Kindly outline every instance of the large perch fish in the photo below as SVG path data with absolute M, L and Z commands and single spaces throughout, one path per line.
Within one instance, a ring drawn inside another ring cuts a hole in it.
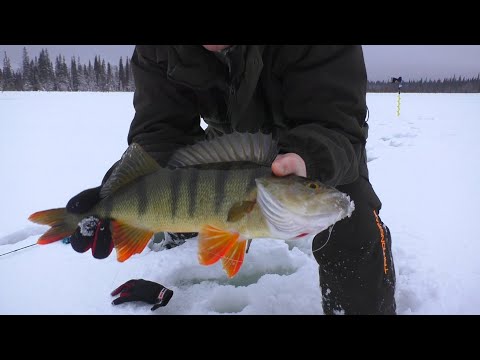
M 89 211 L 83 214 L 72 214 L 61 208 L 36 212 L 28 218 L 34 222 L 52 227 L 38 239 L 38 244 L 46 244 L 68 237 L 74 232 L 81 220 L 93 215 L 99 218 L 110 219 L 112 237 L 119 261 L 123 262 L 135 253 L 141 253 L 155 232 L 199 232 L 198 259 L 202 265 L 211 265 L 221 259 L 228 277 L 234 277 L 243 263 L 247 240 L 258 238 L 292 239 L 321 232 L 336 222 L 351 215 L 354 205 L 347 195 L 318 181 L 296 176 L 276 177 L 272 175 L 271 164 L 278 153 L 277 145 L 270 135 L 260 134 L 234 133 L 208 141 L 204 141 L 178 150 L 172 157 L 168 166 L 163 168 L 137 144 L 131 144 L 101 191 L 101 201 Z

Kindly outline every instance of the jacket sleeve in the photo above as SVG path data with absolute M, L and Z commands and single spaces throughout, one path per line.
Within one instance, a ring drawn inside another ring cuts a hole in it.
M 298 153 L 306 162 L 307 176 L 317 178 L 326 183 L 334 186 L 351 183 L 359 177 L 359 166 L 366 141 L 366 135 L 362 129 L 367 112 L 366 95 L 367 76 L 361 46 L 291 46 L 284 47 L 284 65 L 279 76 L 282 82 L 284 114 L 289 128 L 280 141 L 281 151 Z
M 130 127 L 127 140 L 129 145 L 134 142 L 139 144 L 163 166 L 174 150 L 185 145 L 193 143 L 204 136 L 204 132 L 200 125 L 200 117 L 194 92 L 179 84 L 174 83 L 168 79 L 167 73 L 168 61 L 168 46 L 144 46 L 136 45 L 131 61 L 131 66 L 135 84 L 134 101 L 135 115 Z

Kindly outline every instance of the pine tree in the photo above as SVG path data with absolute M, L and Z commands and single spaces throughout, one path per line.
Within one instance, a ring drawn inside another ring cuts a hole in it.
M 78 57 L 78 62 L 77 66 L 78 66 L 77 72 L 78 76 L 78 91 L 86 91 L 88 90 L 87 86 L 85 73 L 86 71 L 86 67 L 81 65 L 80 60 Z
M 114 90 L 112 91 L 121 91 L 120 89 L 121 87 L 119 75 L 119 66 L 117 65 L 112 65 L 112 71 L 114 79 Z
M 119 83 L 118 70 L 118 66 L 107 63 L 107 77 L 108 75 L 108 68 L 110 67 L 111 74 L 110 87 L 109 91 L 113 91 L 115 92 L 119 90 Z
M 119 66 L 119 89 L 120 91 L 124 91 L 126 86 L 125 75 L 125 71 L 124 69 L 122 57 L 120 57 Z
M 37 91 L 41 90 L 41 87 L 39 82 L 38 71 L 38 60 L 36 56 L 35 59 L 30 61 L 31 76 L 30 83 L 31 81 L 33 91 Z
M 38 63 L 38 71 L 39 83 L 42 91 L 50 91 L 54 90 L 55 86 L 55 75 L 53 69 L 53 65 L 49 58 L 48 49 L 42 49 L 39 56 Z
M 72 91 L 78 91 L 79 87 L 78 71 L 75 59 L 75 57 L 72 57 L 71 60 L 70 68 L 71 76 L 71 84 L 70 84 Z
M 89 61 L 88 68 L 85 68 L 85 74 L 88 91 L 96 91 L 96 82 L 95 75 L 91 61 Z
M 125 69 L 125 82 L 124 91 L 129 91 L 130 73 L 130 68 L 129 59 L 127 56 L 126 60 Z
M 83 65 L 78 64 L 79 67 L 81 67 L 81 72 L 79 69 L 79 91 L 88 91 L 88 72 L 87 68 L 85 64 Z M 82 79 L 83 80 L 83 84 L 82 81 Z M 83 75 L 83 79 L 82 78 Z
M 100 56 L 99 59 L 100 64 L 99 81 L 99 90 L 102 91 L 107 91 L 107 71 L 105 62 L 104 58 L 100 63 Z
M 66 66 L 64 57 L 60 55 L 57 56 L 55 63 L 55 90 L 58 91 L 69 91 L 70 88 L 69 83 L 70 83 L 69 78 L 68 70 Z
M 26 47 L 23 48 L 22 60 L 23 88 L 26 91 L 30 91 L 33 89 L 32 78 L 32 73 L 31 64 Z
M 134 89 L 134 84 L 133 77 L 131 73 L 131 68 L 128 56 L 126 60 L 125 73 L 125 78 L 126 84 L 125 91 L 133 91 Z
M 24 91 L 24 84 L 23 77 L 21 71 L 14 71 L 13 74 L 14 86 L 14 90 L 17 91 Z
M 102 78 L 101 71 L 101 61 L 100 56 L 95 56 L 94 67 L 95 76 L 96 82 L 96 87 L 97 85 L 96 91 L 102 90 L 101 89 Z
M 110 64 L 108 61 L 107 65 L 107 69 L 106 86 L 106 91 L 114 91 L 115 89 L 115 81 L 113 72 Z
M 3 69 L 3 79 L 2 90 L 5 91 L 14 91 L 15 89 L 15 81 L 13 72 L 11 68 L 10 60 L 7 55 L 6 51 L 4 52 Z
M 67 64 L 64 56 L 62 56 L 62 70 L 65 75 L 67 81 L 66 82 L 68 89 L 68 91 L 72 91 L 71 82 L 72 82 L 71 77 L 71 75 Z
M 48 49 L 45 49 L 46 58 L 47 70 L 48 81 L 47 84 L 47 91 L 51 91 L 54 90 L 55 82 L 55 74 L 53 64 L 49 57 Z

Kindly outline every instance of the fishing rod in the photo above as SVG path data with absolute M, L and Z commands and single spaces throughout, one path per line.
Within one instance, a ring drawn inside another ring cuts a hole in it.
M 0 256 L 3 256 L 17 251 L 30 247 L 37 245 L 37 243 L 33 244 L 17 249 L 12 251 L 10 251 L 6 253 L 0 254 Z

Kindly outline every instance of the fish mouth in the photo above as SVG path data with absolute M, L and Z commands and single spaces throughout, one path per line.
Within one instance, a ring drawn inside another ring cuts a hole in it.
M 326 229 L 333 224 L 346 216 L 351 214 L 353 203 L 349 200 L 348 196 L 339 196 L 339 194 L 328 195 L 334 197 L 335 205 L 333 209 L 326 209 L 325 211 L 312 214 L 307 214 L 294 211 L 288 208 L 268 192 L 262 184 L 257 183 L 257 202 L 261 211 L 269 224 L 272 236 L 282 239 L 290 239 L 295 238 L 302 234 L 316 234 Z

